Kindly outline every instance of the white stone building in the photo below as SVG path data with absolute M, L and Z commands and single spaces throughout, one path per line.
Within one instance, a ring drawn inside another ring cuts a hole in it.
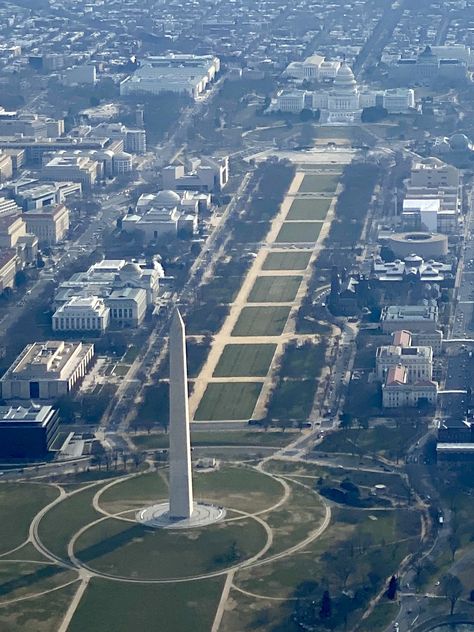
M 88 156 L 84 155 L 79 152 L 68 153 L 64 152 L 59 152 L 43 166 L 41 174 L 42 178 L 49 180 L 80 182 L 83 188 L 87 190 L 92 188 L 96 181 L 99 170 L 99 163 Z
M 410 383 L 408 379 L 408 368 L 399 364 L 388 369 L 386 380 L 382 387 L 382 404 L 384 408 L 414 407 L 422 403 L 427 403 L 433 406 L 436 405 L 438 388 L 437 383 L 431 380 L 423 379 Z
M 120 94 L 124 96 L 139 93 L 159 94 L 168 91 L 187 94 L 193 98 L 199 97 L 205 90 L 209 83 L 213 81 L 220 68 L 220 61 L 217 57 L 210 55 L 201 56 L 182 54 L 171 54 L 164 56 L 151 56 L 144 60 L 141 65 L 132 75 L 125 78 L 120 84 Z
M 378 347 L 376 354 L 376 377 L 379 381 L 384 382 L 389 371 L 393 367 L 401 365 L 407 370 L 407 382 L 412 383 L 422 380 L 432 380 L 433 362 L 433 353 L 431 347 L 416 346 L 411 346 L 411 336 L 409 346 L 404 343 Z
M 40 244 L 53 245 L 64 239 L 69 229 L 69 211 L 64 205 L 60 204 L 41 207 L 33 211 L 26 212 L 22 216 L 26 224 L 26 229 L 28 233 L 32 233 L 37 237 Z
M 60 306 L 53 315 L 52 320 L 52 327 L 53 331 L 97 331 L 101 333 L 108 328 L 110 320 L 110 310 L 105 304 L 103 299 L 96 296 L 86 297 L 78 297 L 71 298 L 67 303 Z
M 389 113 L 404 113 L 415 107 L 414 90 L 401 88 L 381 91 L 360 90 L 351 68 L 350 68 L 345 61 L 339 64 L 332 87 L 313 91 L 293 89 L 280 91 L 272 101 L 268 111 L 278 111 L 294 113 L 298 113 L 305 109 L 320 111 L 320 122 L 327 124 L 351 124 L 360 120 L 363 108 L 378 106 L 386 108 Z
M 12 399 L 26 400 L 35 399 L 52 400 L 71 392 L 85 374 L 94 354 L 94 344 L 70 343 L 62 341 L 47 341 L 49 342 L 34 343 L 27 346 L 13 363 L 0 380 L 2 398 L 7 400 Z
M 383 333 L 390 333 L 402 330 L 408 330 L 411 332 L 436 332 L 438 325 L 438 306 L 423 306 L 417 305 L 413 306 L 397 305 L 392 305 L 383 307 L 380 319 L 381 326 Z
M 162 170 L 162 180 L 163 188 L 167 190 L 180 191 L 188 190 L 208 193 L 221 191 L 227 184 L 229 177 L 229 164 L 228 157 L 224 157 L 218 160 L 212 160 L 208 158 L 200 160 L 190 160 L 190 169 L 186 172 L 184 165 L 169 165 Z
M 341 62 L 336 60 L 326 60 L 322 55 L 314 54 L 300 62 L 291 62 L 287 67 L 283 73 L 284 76 L 300 80 L 317 81 L 322 81 L 330 79 L 334 79 L 340 67 Z

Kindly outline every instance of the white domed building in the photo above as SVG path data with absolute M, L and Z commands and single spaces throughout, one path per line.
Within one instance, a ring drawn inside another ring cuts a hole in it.
M 280 90 L 273 99 L 267 111 L 271 112 L 276 111 L 298 114 L 303 110 L 320 111 L 320 122 L 324 124 L 349 125 L 360 121 L 363 109 L 376 106 L 385 108 L 390 113 L 407 113 L 415 106 L 414 92 L 412 89 L 402 88 L 379 91 L 373 91 L 366 88 L 360 90 L 352 70 L 346 61 L 342 61 L 335 75 L 333 85 L 329 88 L 319 89 L 312 91 L 293 88 Z
M 348 64 L 344 61 L 341 65 L 335 77 L 333 86 L 328 92 L 317 92 L 313 93 L 313 109 L 319 109 L 321 113 L 320 120 L 322 123 L 333 124 L 350 124 L 359 121 L 361 117 L 362 110 L 365 105 L 361 105 L 361 97 L 354 74 Z

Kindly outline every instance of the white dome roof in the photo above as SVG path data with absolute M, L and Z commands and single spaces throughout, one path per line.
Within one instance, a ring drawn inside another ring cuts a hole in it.
M 122 267 L 121 272 L 130 273 L 140 273 L 141 275 L 141 269 L 137 263 L 133 262 L 128 262 Z
M 157 206 L 166 207 L 175 207 L 181 203 L 181 199 L 179 195 L 175 192 L 171 190 L 163 190 L 156 193 L 155 203 Z
M 334 81 L 334 90 L 338 92 L 349 93 L 355 93 L 357 89 L 357 84 L 352 70 L 344 60 L 341 65 L 336 74 Z

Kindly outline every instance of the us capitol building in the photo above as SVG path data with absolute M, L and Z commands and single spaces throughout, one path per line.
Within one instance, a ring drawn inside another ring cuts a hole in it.
M 363 108 L 378 106 L 387 109 L 389 113 L 400 113 L 407 112 L 415 106 L 414 93 L 412 89 L 404 88 L 376 91 L 360 90 L 351 68 L 344 60 L 335 73 L 333 84 L 328 88 L 314 91 L 301 89 L 285 90 L 278 92 L 268 108 L 269 112 L 276 111 L 298 113 L 305 109 L 313 111 L 320 110 L 320 122 L 327 124 L 351 124 L 360 121 Z

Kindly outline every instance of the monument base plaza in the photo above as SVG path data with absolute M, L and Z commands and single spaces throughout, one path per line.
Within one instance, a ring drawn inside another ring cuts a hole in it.
M 193 502 L 193 511 L 191 516 L 182 518 L 171 516 L 169 512 L 169 502 L 163 502 L 139 510 L 136 514 L 136 520 L 146 526 L 155 528 L 174 529 L 188 529 L 208 526 L 223 520 L 226 514 L 226 510 L 222 507 L 202 502 Z

